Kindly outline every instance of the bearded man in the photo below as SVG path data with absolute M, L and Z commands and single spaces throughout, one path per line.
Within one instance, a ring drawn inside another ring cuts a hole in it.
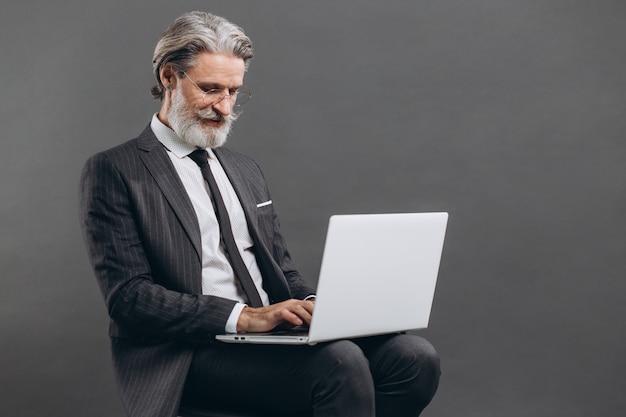
M 251 42 L 242 29 L 223 18 L 205 12 L 192 12 L 179 17 L 162 35 L 154 51 L 153 68 L 157 83 L 151 90 L 162 106 L 139 137 L 89 158 L 80 182 L 80 215 L 86 246 L 111 319 L 109 330 L 115 374 L 125 410 L 130 417 L 175 417 L 182 404 L 214 409 L 241 409 L 274 415 L 286 412 L 319 416 L 417 416 L 430 401 L 439 383 L 439 358 L 430 344 L 416 335 L 400 334 L 299 346 L 228 345 L 214 341 L 214 334 L 239 331 L 258 332 L 282 327 L 309 325 L 314 309 L 314 290 L 293 267 L 262 172 L 252 159 L 223 147 L 239 108 L 251 96 L 244 85 L 244 76 L 253 53 Z

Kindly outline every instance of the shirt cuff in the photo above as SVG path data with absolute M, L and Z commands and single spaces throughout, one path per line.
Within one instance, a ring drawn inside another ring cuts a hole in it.
M 305 302 L 307 300 L 314 300 L 316 299 L 316 295 L 315 294 L 311 294 L 304 298 Z
M 226 323 L 225 328 L 225 333 L 237 333 L 237 323 L 240 315 L 244 307 L 248 305 L 241 303 L 236 303 Z

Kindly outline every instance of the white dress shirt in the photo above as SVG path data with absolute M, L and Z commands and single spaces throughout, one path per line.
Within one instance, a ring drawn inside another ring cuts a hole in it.
M 157 138 L 164 146 L 187 192 L 197 216 L 201 234 L 202 250 L 202 293 L 238 301 L 227 322 L 225 332 L 235 333 L 237 321 L 248 300 L 235 275 L 231 265 L 221 244 L 219 225 L 210 197 L 210 192 L 198 166 L 188 155 L 197 148 L 186 143 L 171 129 L 162 123 L 155 113 L 151 122 L 151 128 Z M 233 232 L 237 246 L 256 286 L 264 305 L 269 305 L 269 297 L 262 287 L 262 276 L 253 251 L 253 241 L 249 233 L 246 219 L 240 202 L 223 168 L 211 149 L 207 149 L 209 156 L 209 165 L 220 190 L 230 218 Z

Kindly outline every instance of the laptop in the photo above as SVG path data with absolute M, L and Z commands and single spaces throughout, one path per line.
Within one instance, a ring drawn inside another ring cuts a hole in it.
M 263 333 L 238 333 L 218 335 L 217 340 L 230 343 L 290 344 L 309 345 L 332 340 L 362 337 L 424 328 L 428 327 L 449 213 L 433 213 L 367 214 L 330 216 L 318 283 L 315 309 L 309 329 L 278 331 Z

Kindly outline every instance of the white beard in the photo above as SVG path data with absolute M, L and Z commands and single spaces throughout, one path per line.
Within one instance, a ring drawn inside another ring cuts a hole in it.
M 205 149 L 208 148 L 216 148 L 222 146 L 226 141 L 231 129 L 233 121 L 238 117 L 232 113 L 226 116 L 221 116 L 210 108 L 203 110 L 194 110 L 185 101 L 179 89 L 173 91 L 171 105 L 167 115 L 169 123 L 174 131 L 181 139 L 192 146 Z M 201 123 L 202 119 L 210 119 L 214 120 L 223 118 L 223 124 L 218 127 L 203 127 Z

